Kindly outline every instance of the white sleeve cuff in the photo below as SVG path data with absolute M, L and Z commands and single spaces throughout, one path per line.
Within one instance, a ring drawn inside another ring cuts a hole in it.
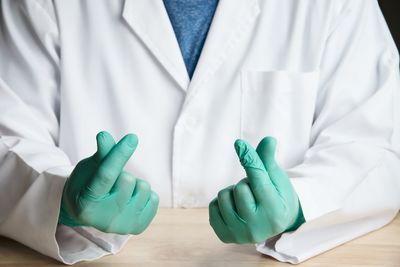
M 361 218 L 352 218 L 347 214 L 340 211 L 324 216 L 319 219 L 303 224 L 300 228 L 295 231 L 290 233 L 286 233 L 268 240 L 264 243 L 256 245 L 256 250 L 263 254 L 268 255 L 282 262 L 288 262 L 292 264 L 297 264 L 331 249 L 374 230 L 378 229 L 387 224 L 398 214 L 398 210 L 393 210 L 387 210 L 380 213 Z
M 80 261 L 89 261 L 97 259 L 110 254 L 115 254 L 121 250 L 121 249 L 129 239 L 130 235 L 121 235 L 105 233 L 89 227 L 77 227 L 73 228 L 62 225 L 58 225 L 56 233 L 56 238 L 59 249 L 60 260 L 66 264 L 73 264 Z

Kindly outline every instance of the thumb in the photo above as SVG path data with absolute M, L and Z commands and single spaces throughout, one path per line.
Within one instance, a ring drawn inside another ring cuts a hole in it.
M 98 133 L 96 137 L 97 145 L 96 159 L 99 161 L 101 161 L 110 151 L 114 146 L 115 144 L 115 142 L 112 136 L 106 131 L 102 131 Z

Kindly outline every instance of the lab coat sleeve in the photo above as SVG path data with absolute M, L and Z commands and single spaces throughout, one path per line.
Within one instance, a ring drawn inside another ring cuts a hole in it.
M 69 264 L 82 260 L 96 259 L 104 255 L 117 252 L 127 240 L 128 236 L 117 235 L 104 233 L 88 227 L 71 228 L 57 224 L 63 186 L 73 167 L 67 155 L 57 147 L 59 122 L 59 83 L 60 79 L 59 68 L 60 60 L 59 37 L 56 15 L 51 1 L 39 1 L 1 0 L 0 5 L 0 235 L 11 238 L 44 254 Z
M 312 127 L 311 146 L 305 155 L 302 163 L 287 170 L 301 203 L 306 221 L 298 230 L 275 237 L 257 246 L 257 250 L 281 260 L 296 264 L 341 244 L 379 228 L 390 222 L 398 213 L 400 205 L 400 148 L 399 125 L 400 106 L 399 55 L 376 0 L 347 0 L 345 1 L 334 1 L 339 12 L 327 34 L 319 68 L 320 73 L 319 90 L 314 121 Z

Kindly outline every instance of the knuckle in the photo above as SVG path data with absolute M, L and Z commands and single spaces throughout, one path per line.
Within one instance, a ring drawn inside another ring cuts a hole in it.
M 141 191 L 150 191 L 151 188 L 149 183 L 147 181 L 143 180 L 138 180 L 137 183 L 137 185 Z
M 151 194 L 152 192 L 148 183 L 138 179 L 135 188 L 134 195 L 136 198 L 136 200 L 140 200 L 141 201 L 136 203 L 141 203 L 140 206 L 144 209 L 147 204 L 147 202 L 151 200 Z
M 114 179 L 112 171 L 111 172 L 109 168 L 101 167 L 103 166 L 99 167 L 97 174 L 98 179 L 99 177 L 99 182 L 102 184 L 106 184 L 110 183 Z
M 157 214 L 158 208 L 158 203 L 154 204 L 156 205 L 150 205 L 147 207 L 146 208 L 146 209 L 150 209 L 151 212 L 149 212 L 150 216 L 149 214 L 149 225 L 150 223 L 154 218 Z
M 154 206 L 158 207 L 159 203 L 159 197 L 157 193 L 153 192 L 151 194 L 151 200 L 154 205 Z
M 234 190 L 234 193 L 239 194 L 242 192 L 244 192 L 246 189 L 247 185 L 242 183 L 237 183 L 239 184 L 236 184 L 233 190 Z
M 127 172 L 123 171 L 121 174 L 121 177 L 126 184 L 132 184 L 136 182 L 136 178 L 131 174 Z
M 215 208 L 215 207 L 217 200 L 215 197 L 209 204 L 208 206 L 209 210 L 210 211 Z
M 218 199 L 222 199 L 226 198 L 229 193 L 230 190 L 227 188 L 223 189 L 218 192 Z
M 249 182 L 247 177 L 246 177 L 242 179 L 237 183 L 240 184 L 247 184 L 248 186 Z

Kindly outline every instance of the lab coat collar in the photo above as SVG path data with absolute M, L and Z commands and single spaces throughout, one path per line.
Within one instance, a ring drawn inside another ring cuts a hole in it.
M 258 4 L 258 0 L 219 0 L 219 2 L 202 51 L 190 84 L 188 90 L 188 94 L 186 98 L 185 105 L 189 102 L 194 93 L 206 83 L 212 75 L 214 75 L 231 53 L 233 53 L 236 46 L 242 39 L 243 35 L 250 30 L 253 23 L 260 13 L 260 9 Z
M 125 0 L 122 16 L 133 31 L 137 35 L 176 82 L 182 90 L 188 92 L 185 103 L 189 102 L 190 96 L 216 72 L 241 39 L 241 37 L 250 27 L 260 11 L 258 4 L 258 0 L 220 0 L 216 10 L 201 54 L 191 81 L 188 75 L 182 55 L 172 26 L 162 0 Z
M 141 40 L 159 62 L 172 77 L 182 90 L 186 91 L 189 85 L 190 79 L 186 69 L 174 31 L 162 0 L 125 0 L 122 13 L 122 17 L 133 31 Z

